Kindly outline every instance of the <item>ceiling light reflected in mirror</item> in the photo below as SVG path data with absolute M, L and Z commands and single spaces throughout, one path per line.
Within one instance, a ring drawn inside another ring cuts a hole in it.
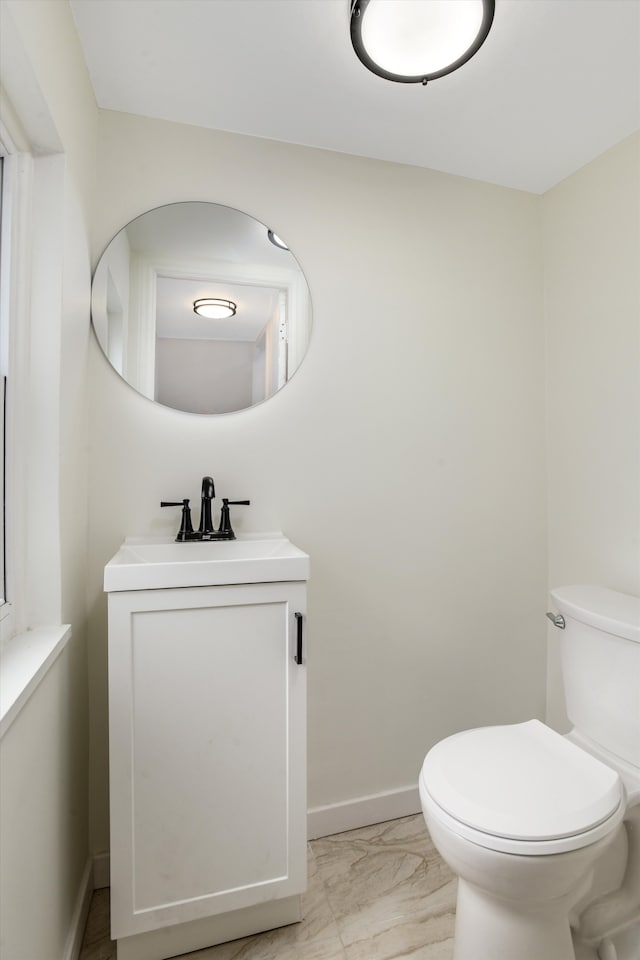
M 193 311 L 197 314 L 208 319 L 212 319 L 217 320 L 230 318 L 236 314 L 236 304 L 230 300 L 215 298 L 202 298 L 194 301 L 193 306 Z

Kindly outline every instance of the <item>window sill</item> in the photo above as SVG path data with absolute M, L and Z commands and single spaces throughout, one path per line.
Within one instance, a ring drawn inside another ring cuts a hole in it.
M 71 625 L 35 628 L 12 638 L 3 648 L 0 658 L 0 739 L 2 738 L 16 717 L 63 650 L 71 636 Z

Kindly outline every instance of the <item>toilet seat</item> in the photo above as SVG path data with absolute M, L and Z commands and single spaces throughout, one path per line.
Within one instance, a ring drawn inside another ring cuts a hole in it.
M 618 773 L 536 719 L 524 723 L 467 730 L 441 741 L 427 754 L 420 776 L 421 796 L 433 814 L 459 834 L 480 845 L 499 851 L 529 855 L 541 855 L 579 849 L 606 835 L 622 820 L 626 802 L 625 792 Z

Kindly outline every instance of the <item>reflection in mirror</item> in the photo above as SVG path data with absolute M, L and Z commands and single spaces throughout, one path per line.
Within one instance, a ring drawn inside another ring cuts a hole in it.
M 157 208 L 138 217 L 116 235 L 104 252 L 95 271 L 92 288 L 92 323 L 99 343 L 114 369 L 139 393 L 162 404 L 185 411 L 204 414 L 232 412 L 262 402 L 286 384 L 301 363 L 308 345 L 311 325 L 310 296 L 304 276 L 290 250 L 271 241 L 265 225 L 240 211 L 212 203 L 182 202 Z M 232 301 L 236 313 L 221 319 L 212 319 L 195 313 L 194 304 L 199 298 Z

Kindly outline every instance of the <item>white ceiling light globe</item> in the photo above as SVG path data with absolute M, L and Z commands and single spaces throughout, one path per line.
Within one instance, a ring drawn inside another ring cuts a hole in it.
M 446 74 L 460 66 L 474 55 L 487 37 L 493 20 L 495 0 L 353 0 L 351 11 L 351 38 L 357 55 L 370 70 L 388 79 L 408 82 L 427 81 Z
M 413 0 L 371 0 L 364 15 L 362 27 L 363 42 L 373 60 L 389 72 L 414 76 L 435 73 L 459 59 L 473 43 L 479 32 L 483 16 L 482 0 L 430 0 L 424 3 Z

